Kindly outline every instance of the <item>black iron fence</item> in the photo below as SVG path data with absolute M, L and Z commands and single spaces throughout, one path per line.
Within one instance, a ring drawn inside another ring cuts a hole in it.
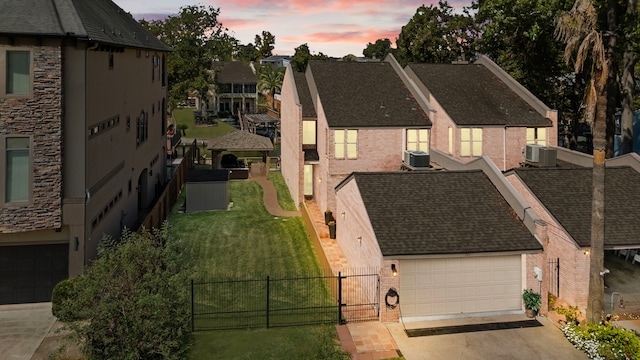
M 243 278 L 223 278 L 191 281 L 191 297 L 192 331 L 236 329 L 281 327 L 303 325 L 328 324 L 375 320 L 379 315 L 379 275 L 374 274 L 318 276 L 275 277 L 271 276 Z M 336 300 L 332 295 L 331 288 L 338 289 Z

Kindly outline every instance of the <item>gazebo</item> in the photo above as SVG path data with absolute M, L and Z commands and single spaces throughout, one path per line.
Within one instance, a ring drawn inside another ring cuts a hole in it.
M 269 176 L 270 161 L 269 152 L 273 150 L 274 146 L 269 138 L 262 136 L 253 134 L 242 130 L 235 131 L 222 136 L 209 140 L 207 150 L 211 151 L 212 159 L 212 169 L 221 169 L 221 154 L 225 151 L 258 151 L 263 153 L 263 159 L 265 159 L 267 174 L 267 179 Z

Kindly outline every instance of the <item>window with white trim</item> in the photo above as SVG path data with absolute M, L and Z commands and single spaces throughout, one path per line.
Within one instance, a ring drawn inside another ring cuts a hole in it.
M 406 150 L 411 151 L 421 151 L 429 153 L 429 129 L 406 129 Z
M 357 130 L 352 130 L 342 129 L 340 130 L 334 130 L 334 140 L 335 158 L 340 159 L 357 159 Z
M 454 136 L 453 129 L 452 127 L 448 127 L 448 152 L 451 156 L 454 152 L 454 146 L 453 142 Z
M 536 144 L 544 146 L 548 145 L 547 144 L 547 128 L 526 128 L 526 144 Z
M 461 139 L 461 143 L 460 156 L 482 156 L 482 128 L 461 128 L 460 131 Z
M 30 137 L 5 137 L 5 164 L 6 168 L 5 177 L 5 203 L 27 202 L 29 201 L 31 178 L 31 164 Z

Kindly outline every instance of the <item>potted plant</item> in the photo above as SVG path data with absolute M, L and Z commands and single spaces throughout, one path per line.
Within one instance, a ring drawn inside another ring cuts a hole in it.
M 336 222 L 333 220 L 332 220 L 328 222 L 328 223 L 330 238 L 332 239 L 336 239 Z
M 540 294 L 536 293 L 531 289 L 525 289 L 522 296 L 526 311 L 525 310 L 525 314 L 530 318 L 534 318 L 536 314 L 539 310 L 541 306 L 541 298 Z

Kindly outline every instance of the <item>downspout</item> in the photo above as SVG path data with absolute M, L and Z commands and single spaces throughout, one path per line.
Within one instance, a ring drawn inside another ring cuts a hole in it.
M 89 74 L 88 65 L 88 52 L 97 49 L 99 44 L 97 42 L 92 45 L 87 47 L 85 51 L 85 60 L 84 64 L 85 68 L 85 79 L 84 77 L 85 88 L 84 92 L 85 94 L 84 98 L 85 102 L 84 106 L 85 118 L 84 116 L 85 126 L 86 126 L 88 115 L 88 78 Z M 87 224 L 87 218 L 89 195 L 85 200 L 83 215 L 84 216 L 83 223 L 84 228 L 83 251 L 83 269 L 87 264 L 87 244 L 90 239 L 90 233 Z M 87 155 L 88 151 L 87 144 L 87 140 L 85 137 L 84 142 L 85 151 L 84 152 L 85 156 L 84 161 L 85 162 L 84 169 L 84 185 L 85 189 L 88 189 L 87 166 Z
M 503 171 L 506 171 L 506 135 L 508 126 L 506 126 L 504 127 L 503 140 Z

